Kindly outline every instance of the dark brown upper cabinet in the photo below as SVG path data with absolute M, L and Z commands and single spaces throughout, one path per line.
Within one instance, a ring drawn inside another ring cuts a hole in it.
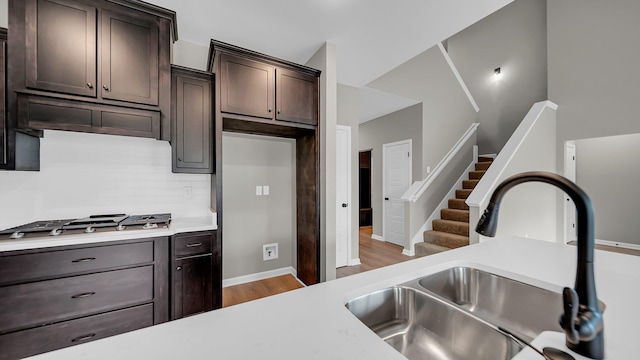
M 170 139 L 171 76 L 170 71 L 170 54 L 171 40 L 177 40 L 175 12 L 137 0 L 9 0 L 9 22 L 13 35 L 9 40 L 10 53 L 20 54 L 9 59 L 10 78 L 9 84 L 13 91 L 8 100 L 9 114 L 15 114 L 17 127 L 24 130 L 35 130 L 51 129 Z
M 318 75 L 304 67 L 296 65 L 289 68 L 280 60 L 275 63 L 268 58 L 251 58 L 250 54 L 235 54 L 221 50 L 219 62 L 220 70 L 220 110 L 225 113 L 243 115 L 259 118 L 315 126 L 318 122 Z M 214 52 L 210 50 L 210 69 L 213 62 L 212 57 Z M 220 48 L 221 43 L 215 43 Z
M 172 161 L 172 172 L 177 173 L 213 173 L 215 164 L 213 145 L 214 141 L 213 124 L 213 74 L 178 66 L 172 64 L 172 127 L 171 131 Z
M 26 23 L 35 25 L 26 27 L 26 84 L 27 88 L 96 97 L 96 50 L 97 8 L 90 5 L 64 0 L 39 0 L 26 2 Z
M 105 99 L 117 100 L 152 105 L 158 105 L 158 71 L 159 61 L 158 57 L 159 31 L 157 22 L 144 16 L 132 17 L 103 10 L 102 15 L 101 59 L 102 63 L 100 96 Z
M 40 169 L 40 144 L 39 137 L 17 132 L 11 118 L 7 115 L 6 102 L 8 93 L 6 79 L 7 51 L 7 28 L 0 28 L 0 170 L 26 170 L 35 171 Z
M 276 97 L 277 101 L 276 112 L 276 120 L 295 122 L 312 125 L 317 125 L 318 91 L 317 77 L 306 75 L 302 73 L 284 69 L 276 69 Z

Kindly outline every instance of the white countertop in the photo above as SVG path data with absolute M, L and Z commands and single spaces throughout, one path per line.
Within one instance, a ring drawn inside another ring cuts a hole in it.
M 490 241 L 414 260 L 211 312 L 40 355 L 38 359 L 256 359 L 319 359 L 380 360 L 401 359 L 405 358 L 383 341 L 350 313 L 344 306 L 346 300 L 383 288 L 455 266 L 473 266 L 558 292 L 565 286 L 572 286 L 575 279 L 576 247 L 522 238 L 510 238 Z M 598 296 L 607 306 L 604 314 L 606 359 L 632 359 L 638 356 L 636 342 L 639 335 L 640 312 L 634 309 L 640 302 L 640 257 L 596 251 L 595 265 Z M 552 332 L 549 340 L 540 335 L 533 343 L 562 342 L 562 336 Z M 523 360 L 541 358 L 523 350 L 516 358 Z
M 30 238 L 0 240 L 0 252 L 8 251 L 21 250 L 83 244 L 91 244 L 104 242 L 142 238 L 165 236 L 170 236 L 181 233 L 198 231 L 217 230 L 216 217 L 215 212 L 212 216 L 185 218 L 176 218 L 171 220 L 169 227 L 144 230 L 105 231 L 88 234 L 80 233 L 82 234 L 65 235 Z

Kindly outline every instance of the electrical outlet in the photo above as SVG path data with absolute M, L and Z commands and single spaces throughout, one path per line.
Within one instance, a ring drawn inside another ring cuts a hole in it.
M 269 190 L 270 190 L 268 185 L 264 185 L 266 186 L 263 186 L 263 194 L 264 196 L 268 196 L 269 194 Z
M 262 186 L 256 186 L 256 194 L 257 196 L 261 196 L 262 194 Z
M 183 190 L 183 194 L 184 198 L 191 198 L 192 196 L 192 187 L 190 186 L 184 186 Z
M 278 243 L 274 243 L 270 244 L 267 244 L 263 245 L 263 261 L 271 260 L 279 258 L 278 257 Z

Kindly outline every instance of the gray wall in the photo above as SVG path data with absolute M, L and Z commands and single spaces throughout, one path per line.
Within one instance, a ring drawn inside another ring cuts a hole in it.
M 295 140 L 289 139 L 228 133 L 223 133 L 223 179 L 224 215 L 223 278 L 227 279 L 290 266 L 295 267 Z M 262 244 L 279 243 L 279 259 L 263 261 Z M 270 196 L 259 196 L 255 194 L 256 186 L 270 185 Z
M 597 239 L 628 243 L 640 245 L 640 221 L 638 221 L 640 212 L 640 192 L 637 188 L 640 177 L 640 134 L 623 135 L 575 141 L 576 149 L 576 182 L 589 196 L 593 203 L 595 215 L 595 235 Z
M 421 179 L 427 176 L 426 170 L 428 166 L 433 169 L 456 143 L 473 122 L 476 113 L 441 51 L 438 47 L 434 46 L 368 84 L 369 87 L 421 101 L 423 105 L 422 112 L 422 154 Z
M 351 198 L 350 202 L 351 210 L 351 222 L 352 226 L 351 233 L 351 259 L 359 259 L 359 124 L 358 120 L 359 110 L 359 97 L 358 88 L 353 87 L 341 84 L 337 85 L 337 125 L 351 126 L 351 162 L 352 166 L 351 171 Z
M 557 149 L 563 149 L 566 141 L 636 133 L 640 133 L 640 122 L 637 111 L 640 55 L 640 23 L 637 18 L 640 11 L 640 2 L 635 0 L 565 0 L 561 1 L 549 1 L 547 5 L 548 67 L 548 99 L 558 104 L 557 123 Z M 557 155 L 558 172 L 563 173 L 563 150 L 558 150 Z M 558 210 L 558 222 L 564 221 L 562 212 Z M 558 209 L 563 209 L 563 203 L 559 200 Z M 561 226 L 557 236 L 563 236 Z
M 636 133 L 640 133 L 640 118 L 638 114 L 638 87 L 640 83 L 640 72 L 638 68 L 640 61 L 640 0 L 565 0 L 548 2 L 548 53 L 549 99 L 559 105 L 558 112 L 558 145 L 563 146 L 563 141 Z
M 478 129 L 478 145 L 480 154 L 499 152 L 534 103 L 547 99 L 547 53 L 546 0 L 517 0 L 448 39 L 447 44 L 448 52 L 479 107 L 476 119 L 481 125 Z M 496 67 L 501 67 L 502 77 L 499 81 L 494 81 L 493 72 Z
M 412 182 L 422 179 L 422 164 L 421 150 L 423 145 L 422 140 L 422 104 L 418 104 L 361 124 L 359 130 L 359 151 L 372 149 L 372 198 L 373 220 L 373 234 L 383 237 L 382 228 L 382 148 L 383 144 L 408 139 L 412 139 Z
M 306 65 L 322 71 L 320 81 L 320 167 L 321 221 L 320 237 L 321 242 L 320 265 L 320 280 L 325 281 L 335 279 L 336 275 L 335 259 L 336 255 L 336 210 L 336 184 L 335 179 L 336 139 L 337 107 L 337 56 L 335 44 L 325 42 L 309 60 Z

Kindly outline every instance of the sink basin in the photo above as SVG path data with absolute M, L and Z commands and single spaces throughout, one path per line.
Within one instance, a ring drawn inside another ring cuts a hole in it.
M 394 286 L 353 299 L 346 304 L 348 310 L 384 340 L 409 359 L 457 359 L 490 360 L 511 359 L 524 347 L 489 324 L 460 309 L 454 305 L 411 287 L 401 286 Z
M 563 308 L 562 295 L 558 293 L 530 285 L 474 268 L 464 267 L 456 267 L 421 278 L 417 283 L 425 289 L 465 309 L 492 324 L 504 328 L 526 340 L 530 341 L 543 331 L 563 331 L 558 322 Z

